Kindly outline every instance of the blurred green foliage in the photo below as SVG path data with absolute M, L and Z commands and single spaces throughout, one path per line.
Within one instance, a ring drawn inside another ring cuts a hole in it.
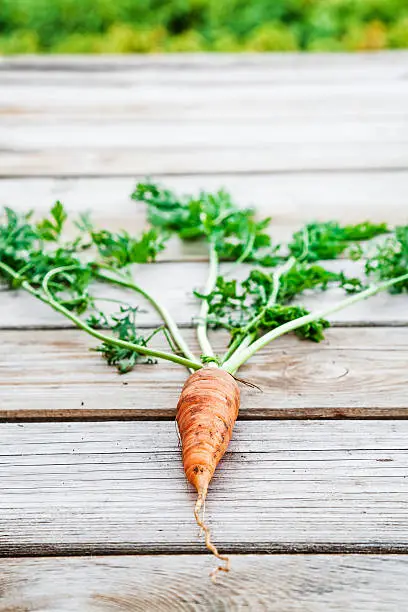
M 0 0 L 0 53 L 4 54 L 41 52 L 48 53 L 99 53 L 228 51 L 289 51 L 296 50 L 319 51 L 355 51 L 408 47 L 408 0 L 139 0 Z

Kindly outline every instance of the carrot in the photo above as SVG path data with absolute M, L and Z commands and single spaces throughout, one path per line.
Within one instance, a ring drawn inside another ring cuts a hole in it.
M 209 485 L 217 465 L 227 449 L 239 408 L 239 392 L 234 374 L 258 351 L 284 334 L 294 332 L 302 338 L 319 342 L 324 338 L 324 331 L 329 325 L 326 316 L 385 290 L 395 293 L 408 292 L 408 226 L 400 226 L 391 231 L 386 224 L 365 222 L 344 226 L 334 221 L 307 224 L 294 234 L 287 246 L 271 244 L 267 228 L 269 219 L 257 222 L 254 209 L 241 209 L 234 205 L 229 195 L 222 190 L 214 194 L 202 192 L 196 197 L 178 197 L 170 191 L 150 183 L 140 183 L 132 197 L 147 205 L 150 227 L 139 238 L 123 231 L 116 234 L 106 229 L 98 231 L 86 217 L 81 217 L 77 226 L 80 232 L 73 241 L 63 242 L 62 230 L 68 215 L 59 201 L 53 206 L 47 218 L 35 223 L 30 222 L 31 214 L 21 214 L 9 208 L 5 209 L 5 222 L 0 221 L 0 277 L 8 283 L 10 289 L 23 289 L 64 316 L 78 327 L 101 342 L 96 350 L 121 373 L 129 372 L 141 358 L 166 360 L 194 371 L 184 386 L 178 406 L 177 418 L 183 450 L 184 469 L 188 479 L 198 491 L 194 512 L 196 521 L 204 533 L 207 548 L 226 564 L 218 570 L 229 571 L 229 558 L 221 555 L 211 540 L 210 532 L 204 521 L 205 501 Z M 130 265 L 153 262 L 173 233 L 182 239 L 201 238 L 207 242 L 209 263 L 207 280 L 203 292 L 193 292 L 202 301 L 196 325 L 200 357 L 195 356 L 167 308 L 133 280 Z M 134 291 L 145 298 L 156 311 L 163 324 L 144 337 L 136 325 L 137 306 L 121 301 L 119 312 L 109 314 L 98 308 L 95 303 L 113 298 L 92 295 L 91 284 L 95 279 Z M 360 243 L 383 234 L 389 235 L 373 251 L 373 256 L 365 260 L 368 286 L 361 280 L 333 272 L 316 263 L 320 260 L 336 259 L 351 245 L 356 256 L 362 256 L 364 252 Z M 336 286 L 354 294 L 336 304 L 311 312 L 293 300 L 307 290 L 324 290 L 329 286 Z M 228 281 L 220 271 L 220 260 L 232 261 L 229 271 L 244 261 L 254 264 L 246 279 L 239 283 L 235 277 Z M 208 328 L 224 328 L 231 336 L 225 354 L 216 356 L 208 335 Z M 159 350 L 148 344 L 160 332 L 169 344 L 170 350 Z M 96 256 L 83 259 L 82 252 L 90 240 Z M 44 250 L 44 240 L 50 247 Z
M 196 489 L 198 494 L 194 515 L 197 523 L 204 533 L 206 546 L 216 557 L 225 562 L 224 566 L 218 567 L 216 571 L 229 571 L 229 558 L 220 554 L 211 540 L 211 535 L 208 527 L 200 516 L 200 512 L 204 505 L 209 485 L 217 465 L 227 449 L 238 413 L 240 402 L 240 394 L 238 386 L 234 378 L 224 370 L 213 367 L 203 367 L 188 378 L 181 393 L 177 408 L 176 418 L 180 435 L 184 469 L 187 479 Z

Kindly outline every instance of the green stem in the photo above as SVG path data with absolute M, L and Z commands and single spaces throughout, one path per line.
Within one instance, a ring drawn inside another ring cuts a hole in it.
M 207 330 L 207 321 L 209 306 L 207 299 L 202 299 L 197 328 L 197 336 L 203 355 L 213 357 L 215 356 L 211 345 L 208 339 Z M 216 283 L 218 272 L 218 257 L 214 243 L 211 242 L 209 249 L 209 271 L 207 281 L 205 286 L 204 293 L 206 295 L 210 294 L 214 289 Z
M 231 345 L 230 350 L 226 354 L 222 363 L 223 364 L 227 362 L 234 354 L 234 359 L 254 341 L 256 337 L 256 332 L 248 333 L 243 339 L 241 335 L 238 339 L 238 342 L 234 343 L 236 346 Z
M 296 261 L 295 257 L 292 256 L 279 268 L 273 273 L 273 289 L 270 297 L 268 301 L 267 308 L 275 304 L 277 300 L 280 287 L 281 287 L 281 277 L 293 267 Z
M 99 270 L 95 270 L 94 274 L 97 278 L 117 285 L 134 290 L 144 297 L 156 310 L 168 328 L 173 339 L 176 344 L 183 353 L 187 359 L 196 362 L 197 360 L 184 339 L 175 321 L 167 309 L 159 302 L 148 293 L 130 280 L 115 278 L 105 274 Z M 98 268 L 103 268 L 116 274 L 118 273 L 115 269 L 105 265 L 98 264 Z
M 308 254 L 309 250 L 309 234 L 307 226 L 303 229 L 303 244 L 302 253 L 300 257 L 299 256 L 299 261 L 303 261 L 304 257 L 305 259 Z
M 101 341 L 114 346 L 117 346 L 156 358 L 160 358 L 169 361 L 182 365 L 190 369 L 197 370 L 203 366 L 199 362 L 187 359 L 167 352 L 151 349 L 144 346 L 133 343 L 108 336 L 91 327 L 74 314 L 65 308 L 51 297 L 43 295 L 26 281 L 22 281 L 18 273 L 17 273 L 4 263 L 0 262 L 0 268 L 6 272 L 13 278 L 22 282 L 21 287 L 28 292 L 68 318 L 79 328 Z
M 268 308 L 275 304 L 278 296 L 280 285 L 280 278 L 285 273 L 293 266 L 296 260 L 292 256 L 288 261 L 273 273 L 273 285 L 271 294 L 267 302 L 258 315 L 248 322 L 248 323 L 243 329 L 241 333 L 230 346 L 222 361 L 223 364 L 233 358 L 245 348 L 249 345 L 246 339 L 247 335 L 251 330 L 262 318 Z M 253 333 L 250 338 L 254 339 Z
M 223 276 L 227 276 L 231 274 L 231 273 L 237 266 L 245 261 L 250 254 L 252 250 L 256 235 L 255 233 L 251 233 L 248 238 L 246 246 L 240 257 L 225 270 L 223 272 Z
M 44 292 L 48 299 L 55 301 L 55 298 L 49 288 L 49 281 L 55 276 L 61 273 L 80 268 L 79 264 L 74 264 L 67 266 L 63 266 L 51 269 L 44 277 L 42 283 L 42 288 Z M 19 274 L 20 277 L 20 271 Z
M 235 352 L 236 350 L 241 344 L 243 340 L 243 336 L 244 335 L 240 334 L 239 335 L 238 334 L 230 345 L 222 360 L 222 363 L 226 362 Z
M 170 348 L 173 353 L 177 354 L 179 351 L 178 347 L 174 344 L 174 341 L 166 326 L 164 325 L 163 325 L 154 331 L 147 341 L 154 335 L 156 331 L 162 331 L 165 338 Z
M 273 340 L 302 326 L 327 316 L 374 295 L 398 283 L 408 279 L 408 274 L 403 275 L 367 289 L 342 301 L 337 304 L 313 313 L 308 314 L 286 323 L 272 330 L 254 342 L 244 350 L 233 356 L 221 366 L 231 374 L 236 372 L 240 366 L 253 356 L 256 352 Z

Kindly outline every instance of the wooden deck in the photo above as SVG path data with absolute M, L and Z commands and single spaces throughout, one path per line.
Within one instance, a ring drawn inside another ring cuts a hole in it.
M 231 446 L 214 479 L 207 505 L 207 515 L 220 549 L 232 553 L 232 571 L 214 586 L 206 576 L 214 564 L 198 536 L 192 514 L 194 496 L 183 475 L 174 423 L 175 405 L 185 374 L 177 365 L 143 366 L 121 378 L 88 349 L 94 343 L 31 297 L 0 290 L 0 612 L 211 611 L 405 612 L 408 593 L 408 298 L 381 295 L 336 316 L 324 342 L 315 346 L 285 336 L 253 359 L 241 372 L 264 391 L 243 389 L 243 406 Z M 76 58 L 25 58 L 0 60 L 0 204 L 43 213 L 57 197 L 73 212 L 89 208 L 98 223 L 138 231 L 144 226 L 144 209 L 127 198 L 137 179 L 150 173 L 180 191 L 227 187 L 241 204 L 256 203 L 261 213 L 274 216 L 273 233 L 282 241 L 305 220 L 335 218 L 345 222 L 367 219 L 408 223 L 408 52 L 365 55 L 309 55 Z M 188 293 L 205 279 L 205 255 L 196 245 L 183 246 L 174 241 L 162 261 L 148 268 L 139 265 L 138 273 L 146 287 L 157 287 L 180 324 L 189 328 L 197 306 Z M 147 308 L 142 323 L 148 329 L 158 321 Z M 338 300 L 337 292 L 328 292 L 325 301 Z M 213 335 L 215 345 L 223 343 L 223 333 Z M 323 299 L 309 296 L 309 307 Z

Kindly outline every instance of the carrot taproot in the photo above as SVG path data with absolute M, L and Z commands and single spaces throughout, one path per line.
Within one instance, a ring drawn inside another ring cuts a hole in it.
M 225 562 L 224 566 L 218 567 L 216 571 L 229 571 L 229 558 L 219 553 L 216 547 L 212 542 L 210 531 L 200 514 L 203 509 L 209 485 L 217 465 L 227 449 L 238 414 L 240 402 L 240 392 L 235 378 L 224 370 L 214 367 L 203 367 L 188 378 L 182 390 L 178 404 L 176 418 L 180 435 L 184 470 L 188 480 L 196 489 L 198 494 L 194 514 L 197 523 L 204 533 L 206 546 L 216 557 Z

